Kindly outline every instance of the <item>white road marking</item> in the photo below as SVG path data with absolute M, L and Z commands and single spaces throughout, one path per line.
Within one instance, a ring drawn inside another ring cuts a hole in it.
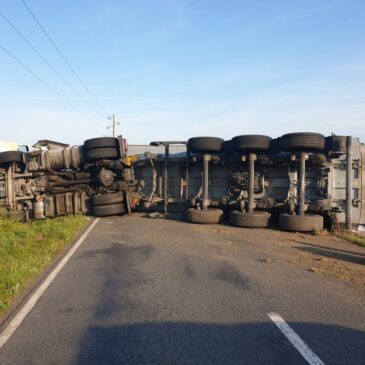
M 303 341 L 292 329 L 284 320 L 280 315 L 276 313 L 271 312 L 267 314 L 268 316 L 291 343 L 304 358 L 309 364 L 314 365 L 322 365 L 325 363 L 317 357 L 317 356 Z
M 52 282 L 67 263 L 83 242 L 88 235 L 93 229 L 99 220 L 97 217 L 90 225 L 87 229 L 63 258 L 37 289 L 34 293 L 1 333 L 0 336 L 0 349 L 2 348 L 15 332 L 43 294 Z

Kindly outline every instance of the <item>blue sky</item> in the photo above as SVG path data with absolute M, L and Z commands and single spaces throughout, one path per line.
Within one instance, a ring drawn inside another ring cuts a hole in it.
M 288 132 L 303 131 L 316 131 L 325 134 L 351 134 L 365 141 L 365 2 L 348 0 L 278 0 L 274 1 L 136 0 L 131 1 L 113 0 L 65 0 L 61 1 L 25 0 L 93 93 L 109 113 L 115 113 L 120 124 L 117 131 L 127 137 L 131 143 L 148 143 L 152 140 L 184 140 L 192 136 L 207 135 L 218 136 L 227 139 L 240 134 L 260 133 L 275 137 Z M 51 71 L 11 28 L 0 17 L 0 42 L 53 87 L 92 119 L 86 119 L 57 97 L 0 50 L 0 140 L 10 140 L 31 144 L 40 139 L 48 138 L 75 144 L 81 144 L 85 139 L 110 133 L 105 127 L 108 123 L 105 116 L 90 108 Z M 19 28 L 47 59 L 83 96 L 88 97 L 85 91 L 62 61 L 19 0 L 1 0 L 0 10 Z

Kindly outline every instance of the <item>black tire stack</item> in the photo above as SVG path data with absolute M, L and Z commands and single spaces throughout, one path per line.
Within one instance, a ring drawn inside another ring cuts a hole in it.
M 94 162 L 98 160 L 115 160 L 120 158 L 119 147 L 119 139 L 112 137 L 101 137 L 85 140 L 83 147 L 83 152 L 85 161 L 90 162 Z M 123 192 L 110 192 L 100 195 L 95 195 L 91 197 L 91 204 L 92 214 L 95 216 L 100 217 L 125 214 L 126 210 Z
M 111 160 L 119 158 L 118 139 L 111 137 L 101 137 L 97 138 L 90 139 L 85 141 L 83 147 L 84 153 L 84 157 L 86 161 L 90 162 L 102 159 L 111 159 Z
M 96 195 L 91 198 L 92 212 L 94 216 L 100 217 L 125 214 L 126 211 L 124 203 L 124 197 L 122 192 L 117 192 L 115 193 L 111 193 L 100 195 Z

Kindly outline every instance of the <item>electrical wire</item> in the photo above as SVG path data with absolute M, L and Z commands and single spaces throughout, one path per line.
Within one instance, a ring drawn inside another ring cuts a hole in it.
M 30 8 L 26 3 L 24 0 L 21 0 L 24 6 L 33 18 L 43 32 L 57 52 L 66 64 L 71 71 L 81 84 L 98 107 L 108 116 L 110 115 L 106 110 L 99 102 L 86 85 L 67 59 L 57 46 L 47 31 L 42 25 L 38 19 Z
M 11 19 L 7 18 L 0 10 L 0 15 L 9 25 L 28 45 L 41 59 L 68 87 L 93 110 L 96 111 L 92 104 L 91 104 L 63 77 L 47 60 L 38 50 L 19 30 L 10 20 Z
M 45 86 L 56 95 L 65 102 L 71 107 L 81 114 L 82 116 L 90 121 L 93 121 L 88 115 L 83 112 L 68 100 L 56 90 L 45 81 L 26 65 L 1 44 L 0 45 L 0 49 L 1 49 L 10 57 L 32 75 Z M 95 120 L 98 124 L 99 124 L 104 128 L 100 123 Z

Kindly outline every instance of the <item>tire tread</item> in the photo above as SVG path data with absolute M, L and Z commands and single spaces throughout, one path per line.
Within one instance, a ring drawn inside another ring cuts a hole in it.
M 223 217 L 223 211 L 220 209 L 216 209 L 200 210 L 193 208 L 189 208 L 186 213 L 187 217 L 187 221 L 191 223 L 206 224 L 215 224 L 220 223 Z

